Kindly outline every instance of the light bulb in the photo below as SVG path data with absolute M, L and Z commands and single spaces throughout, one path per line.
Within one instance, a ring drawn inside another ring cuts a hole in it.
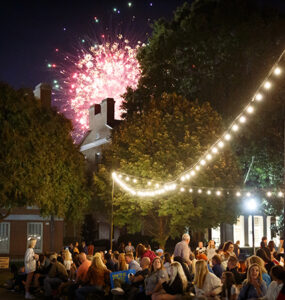
M 122 175 L 121 174 L 117 177 L 122 178 Z
M 183 176 L 179 179 L 182 181 L 185 181 L 185 176 Z
M 275 76 L 276 75 L 280 75 L 281 71 L 282 70 L 278 67 L 276 67 L 274 71 Z
M 200 166 L 197 165 L 195 168 L 198 172 L 200 170 Z
M 266 89 L 270 89 L 271 88 L 271 84 L 268 80 L 266 83 L 265 81 L 264 88 Z
M 250 197 L 251 195 L 251 193 L 249 192 L 245 194 L 247 195 L 245 196 Z
M 185 190 L 182 186 L 180 189 L 181 192 L 184 192 Z
M 231 135 L 230 134 L 226 134 L 225 136 L 225 140 L 230 140 L 231 139 Z
M 186 179 L 190 179 L 190 174 L 186 174 L 185 178 L 186 176 Z
M 283 193 L 282 192 L 278 192 L 278 197 L 283 197 Z
M 158 188 L 159 186 L 158 182 L 157 184 L 156 182 L 155 187 Z
M 224 144 L 221 140 L 218 144 L 219 147 L 222 148 L 224 147 Z
M 133 182 L 136 183 L 137 181 L 137 179 L 133 179 Z
M 206 161 L 205 160 L 201 160 L 200 163 L 201 165 L 205 165 L 206 163 Z
M 149 180 L 147 184 L 148 184 L 149 187 L 151 184 L 152 184 Z
M 193 189 L 189 189 L 189 192 L 192 193 L 193 191 Z
M 209 191 L 208 189 L 207 194 L 210 195 L 211 193 L 210 189 Z
M 195 175 L 195 171 L 193 170 L 189 173 L 193 176 Z
M 212 147 L 212 152 L 215 153 L 219 152 L 218 151 L 216 147 L 214 147 L 213 149 Z
M 261 101 L 263 99 L 263 95 L 259 93 L 258 93 L 255 98 L 257 101 Z
M 211 160 L 212 159 L 212 155 L 210 154 L 209 153 L 206 157 L 207 160 Z
M 126 177 L 126 181 L 129 181 L 131 179 L 128 177 Z
M 222 194 L 220 193 L 222 192 L 218 191 L 216 192 L 217 196 L 220 196 Z
M 237 197 L 240 197 L 241 195 L 240 191 L 239 193 L 238 191 L 236 194 Z
M 198 189 L 198 193 L 202 193 L 202 190 L 200 189 Z
M 239 128 L 238 125 L 234 124 L 232 127 L 233 132 L 234 131 L 238 131 Z
M 253 108 L 252 106 L 248 106 L 247 108 L 247 112 L 250 113 L 252 113 L 254 109 Z
M 271 192 L 267 192 L 267 196 L 270 197 L 272 196 L 272 193 Z
M 241 116 L 239 120 L 240 123 L 245 123 L 246 122 L 246 118 L 243 116 Z

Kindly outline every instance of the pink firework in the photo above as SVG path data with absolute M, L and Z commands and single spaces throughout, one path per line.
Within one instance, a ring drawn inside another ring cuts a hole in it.
M 88 50 L 82 49 L 81 54 L 76 60 L 68 57 L 64 59 L 72 63 L 71 72 L 65 70 L 61 70 L 61 74 L 65 77 L 64 82 L 68 88 L 68 92 L 65 96 L 65 103 L 61 103 L 61 110 L 67 113 L 67 115 L 72 116 L 74 127 L 73 137 L 77 143 L 88 129 L 88 110 L 90 106 L 96 103 L 100 103 L 104 99 L 108 97 L 112 98 L 116 101 L 115 108 L 115 117 L 119 119 L 122 112 L 120 107 L 123 100 L 121 96 L 125 93 L 128 86 L 136 88 L 140 74 L 140 67 L 136 57 L 138 48 L 143 45 L 139 42 L 135 47 L 131 47 L 128 40 L 124 40 L 122 35 L 118 35 L 119 41 L 112 43 L 107 42 L 99 45 L 93 45 Z

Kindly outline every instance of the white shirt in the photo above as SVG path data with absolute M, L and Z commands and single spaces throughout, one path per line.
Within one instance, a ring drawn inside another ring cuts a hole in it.
M 273 300 L 277 299 L 278 296 L 283 286 L 283 283 L 278 284 L 276 281 L 272 281 L 268 287 L 266 294 L 264 298 L 264 299 Z
M 36 270 L 36 261 L 34 257 L 34 252 L 33 248 L 28 248 L 26 251 L 24 260 L 25 266 L 25 270 L 26 274 L 33 272 Z
M 198 288 L 195 284 L 195 292 L 197 297 L 204 296 L 211 293 L 214 289 L 222 286 L 221 280 L 214 274 L 209 272 L 206 276 L 205 279 L 202 289 Z
M 72 260 L 64 260 L 64 265 L 67 271 L 70 271 L 71 266 L 73 262 Z

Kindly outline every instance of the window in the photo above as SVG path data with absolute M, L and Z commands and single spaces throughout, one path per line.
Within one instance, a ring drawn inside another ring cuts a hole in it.
M 237 220 L 236 225 L 235 223 L 233 228 L 234 232 L 234 242 L 238 241 L 239 239 L 240 243 L 240 246 L 243 247 L 245 242 L 244 239 L 244 216 L 240 216 Z
M 214 240 L 216 244 L 216 246 L 220 244 L 220 227 L 215 227 L 217 228 L 212 228 L 211 230 L 212 240 Z
M 37 242 L 35 248 L 34 247 L 35 252 L 42 252 L 43 228 L 43 224 L 41 223 L 36 223 L 32 222 L 34 223 L 27 223 L 27 240 L 32 237 L 37 238 Z
M 2 222 L 4 223 L 0 223 L 0 253 L 9 253 L 9 249 L 10 235 L 10 223 L 8 223 Z
M 263 217 L 261 216 L 254 216 L 254 222 L 255 244 L 254 242 L 255 246 L 256 247 L 260 246 L 260 243 L 264 235 L 263 230 Z M 252 247 L 252 216 L 249 216 L 248 223 L 249 231 L 248 236 L 249 242 L 249 246 Z

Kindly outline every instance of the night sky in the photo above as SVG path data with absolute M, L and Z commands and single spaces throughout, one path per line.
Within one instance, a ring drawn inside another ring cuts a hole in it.
M 91 39 L 97 36 L 107 28 L 112 35 L 122 32 L 131 40 L 146 40 L 146 33 L 151 31 L 149 24 L 161 17 L 170 18 L 175 8 L 186 1 L 180 0 L 158 0 L 150 1 L 146 0 L 126 1 L 45 1 L 41 0 L 33 1 L 11 1 L 1 4 L 0 15 L 0 29 L 1 33 L 0 52 L 0 80 L 9 83 L 15 88 L 26 87 L 33 87 L 40 82 L 51 82 L 54 76 L 53 72 L 47 68 L 47 64 L 58 59 L 55 49 L 63 53 L 70 53 L 76 55 L 76 50 L 82 39 Z M 120 9 L 120 13 L 114 12 L 114 8 Z M 94 17 L 99 18 L 99 23 L 95 22 Z M 129 8 L 128 2 L 132 2 Z

